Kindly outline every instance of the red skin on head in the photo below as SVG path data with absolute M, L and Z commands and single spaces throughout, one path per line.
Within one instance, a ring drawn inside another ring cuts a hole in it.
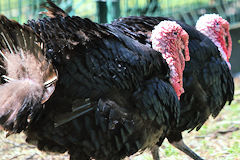
M 226 52 L 228 63 L 231 56 L 232 46 L 232 42 L 229 30 L 229 24 L 226 20 L 222 19 L 221 20 L 220 24 L 222 24 L 222 27 L 220 33 L 218 33 L 218 40 L 220 41 L 221 45 L 223 48 L 223 49 L 225 52 L 225 54 Z M 224 37 L 228 37 L 228 43 L 228 44 L 226 44 L 227 42 L 226 42 Z
M 189 37 L 186 31 L 183 30 L 182 27 L 175 22 L 171 21 L 163 21 L 158 25 L 157 25 L 153 31 L 151 36 L 152 44 L 153 49 L 154 49 L 160 52 L 168 64 L 168 65 L 170 69 L 170 82 L 175 90 L 179 100 L 181 95 L 184 91 L 183 86 L 183 71 L 185 67 L 185 61 L 189 61 L 190 59 L 188 45 L 188 39 Z M 184 54 L 181 50 L 185 50 Z
M 219 19 L 218 19 L 214 22 L 214 26 L 213 27 L 209 27 L 209 29 L 212 29 L 216 35 L 216 40 L 220 43 L 223 50 L 226 56 L 226 60 L 228 63 L 231 55 L 232 45 L 232 43 L 231 38 L 229 30 L 229 23 L 225 20 L 221 18 Z M 217 24 L 220 25 L 220 29 L 218 30 L 215 29 Z M 225 37 L 228 37 L 228 45 L 225 39 Z
M 206 14 L 202 16 L 201 16 L 197 22 L 196 27 L 197 31 L 198 30 L 210 38 L 217 47 L 221 54 L 221 57 L 225 60 L 229 67 L 230 70 L 231 68 L 231 66 L 229 60 L 231 56 L 232 46 L 232 42 L 229 30 L 229 23 L 224 19 L 218 15 L 216 14 Z M 227 38 L 228 42 L 226 42 L 225 38 Z

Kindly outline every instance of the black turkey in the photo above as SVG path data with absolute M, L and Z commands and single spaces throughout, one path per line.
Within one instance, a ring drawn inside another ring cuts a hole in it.
M 107 27 L 79 17 L 60 16 L 29 21 L 27 25 L 23 26 L 0 15 L 1 74 L 3 81 L 0 87 L 1 96 L 0 101 L 0 124 L 11 134 L 24 131 L 27 137 L 27 142 L 37 145 L 40 150 L 58 152 L 62 153 L 68 151 L 71 159 L 88 159 L 93 158 L 99 160 L 117 160 L 151 147 L 160 139 L 164 138 L 170 127 L 176 125 L 179 119 L 180 105 L 176 93 L 169 80 L 171 76 L 168 64 L 158 52 L 124 35 L 113 27 Z M 166 33 L 173 42 L 174 46 L 163 46 L 176 49 L 171 53 L 173 57 L 182 54 L 188 55 L 187 48 L 181 46 L 188 43 L 188 35 L 180 26 L 174 27 L 171 31 L 171 27 L 166 28 Z M 175 79 L 175 83 L 181 84 L 181 79 Z M 176 59 L 182 65 L 177 65 L 183 67 L 183 62 Z M 173 32 L 177 34 L 172 39 Z
M 214 14 L 206 15 L 200 18 L 196 28 L 200 30 L 201 32 L 183 22 L 177 21 L 189 35 L 189 49 L 190 61 L 186 62 L 186 66 L 183 75 L 183 87 L 185 91 L 181 96 L 180 100 L 181 106 L 180 122 L 178 127 L 171 129 L 167 136 L 170 143 L 187 154 L 194 159 L 199 160 L 202 159 L 187 147 L 182 140 L 182 136 L 181 132 L 185 130 L 193 130 L 195 127 L 198 131 L 211 114 L 214 117 L 216 117 L 228 101 L 229 105 L 233 99 L 234 91 L 234 85 L 232 76 L 230 72 L 231 66 L 229 62 L 232 46 L 231 38 L 229 32 L 229 23 L 221 17 Z M 171 19 L 163 17 L 131 16 L 117 19 L 110 24 L 106 24 L 106 26 L 111 26 L 119 29 L 126 35 L 148 46 L 152 46 L 152 42 L 150 38 L 154 27 L 162 21 L 168 20 L 175 21 Z M 164 139 L 160 139 L 160 145 Z
M 167 133 L 167 137 L 170 143 L 187 154 L 194 159 L 198 160 L 203 159 L 200 157 L 184 144 L 182 140 L 182 131 L 187 130 L 192 131 L 195 127 L 198 131 L 211 114 L 215 118 L 227 102 L 230 104 L 233 99 L 234 91 L 234 85 L 232 76 L 230 72 L 230 66 L 229 59 L 231 54 L 232 46 L 231 38 L 229 32 L 229 23 L 218 15 L 214 14 L 209 14 L 200 18 L 197 27 L 201 32 L 190 26 L 180 21 L 176 21 L 189 35 L 189 44 L 190 60 L 186 64 L 183 75 L 183 90 L 180 86 L 176 91 L 177 94 L 183 93 L 180 98 L 181 108 L 180 122 L 178 126 L 170 129 L 171 131 Z M 161 22 L 166 20 L 175 21 L 169 18 L 163 17 L 131 16 L 129 17 L 124 17 L 117 19 L 110 24 L 105 24 L 107 27 L 118 28 L 121 32 L 147 46 L 152 46 L 152 42 L 151 38 L 153 29 Z M 51 17 L 61 16 L 65 17 L 68 15 L 61 9 L 50 2 L 50 7 L 46 7 L 49 11 L 44 13 Z M 160 146 L 165 138 L 161 137 L 158 144 Z M 159 51 L 163 54 L 164 49 Z M 189 58 L 185 57 L 187 61 Z

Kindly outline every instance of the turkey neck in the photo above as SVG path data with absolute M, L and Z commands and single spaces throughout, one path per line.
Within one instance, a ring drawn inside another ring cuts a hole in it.
M 172 47 L 167 47 L 161 51 L 163 57 L 166 61 L 170 69 L 170 82 L 173 86 L 179 98 L 183 92 L 184 92 L 182 79 L 183 77 L 183 71 L 185 67 L 185 59 L 183 55 L 184 46 L 181 40 L 177 40 L 179 41 L 171 41 L 171 43 L 173 44 L 167 45 Z
M 220 32 L 221 33 L 219 33 L 215 31 L 215 36 L 211 35 L 210 38 L 218 48 L 219 52 L 220 50 L 221 56 L 224 60 L 225 60 L 228 65 L 229 69 L 231 69 L 231 65 L 229 61 L 231 54 L 232 46 L 232 42 L 230 34 L 228 30 L 229 29 L 222 28 Z

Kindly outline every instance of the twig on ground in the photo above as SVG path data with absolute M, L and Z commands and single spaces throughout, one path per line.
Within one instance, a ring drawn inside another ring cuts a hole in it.
M 31 155 L 27 157 L 26 156 L 26 160 L 32 160 L 36 154 L 37 155 L 39 154 L 35 153 Z
M 227 130 L 223 131 L 218 131 L 213 134 L 213 138 L 216 138 L 220 135 L 224 135 L 228 133 L 234 132 L 239 130 L 239 128 L 237 127 L 231 126 L 233 127 L 229 127 Z
M 232 132 L 238 131 L 240 128 L 236 127 L 231 127 L 227 130 L 223 131 L 217 131 L 216 134 L 223 134 L 221 135 L 226 134 Z
M 24 156 L 26 154 L 19 154 L 21 155 L 17 155 L 9 159 L 10 160 L 16 159 L 21 156 Z
M 224 135 L 228 133 L 234 132 L 240 130 L 240 128 L 238 127 L 231 126 L 231 128 L 230 126 L 227 130 L 219 131 L 214 132 L 216 133 L 212 133 L 202 136 L 195 136 L 195 138 L 199 139 L 209 137 L 217 138 L 219 134 L 222 135 Z M 238 125 L 240 123 L 239 121 Z

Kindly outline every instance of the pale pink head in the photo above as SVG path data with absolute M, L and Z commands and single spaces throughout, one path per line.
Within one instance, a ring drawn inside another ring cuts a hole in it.
M 154 49 L 160 52 L 168 64 L 168 65 L 170 69 L 170 81 L 177 94 L 179 98 L 184 91 L 183 86 L 183 71 L 185 67 L 185 61 L 189 61 L 190 59 L 188 45 L 188 41 L 189 37 L 186 31 L 182 29 L 180 25 L 173 21 L 162 21 L 156 26 L 152 32 L 151 38 L 152 44 L 153 49 Z
M 224 19 L 220 16 L 216 14 L 206 14 L 202 16 L 201 16 L 197 22 L 196 25 L 196 29 L 203 33 L 205 35 L 210 38 L 217 47 L 221 54 L 221 56 L 227 63 L 230 69 L 231 69 L 231 65 L 229 61 L 231 55 L 232 47 L 232 42 L 229 30 L 229 23 Z

